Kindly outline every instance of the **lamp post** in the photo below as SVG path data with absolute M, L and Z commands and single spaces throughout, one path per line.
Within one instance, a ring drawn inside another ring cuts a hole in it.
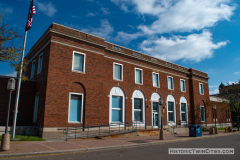
M 2 151 L 6 151 L 10 149 L 10 140 L 9 142 L 10 135 L 6 132 L 8 131 L 9 115 L 10 111 L 11 97 L 12 92 L 15 90 L 15 80 L 14 78 L 10 78 L 8 81 L 7 89 L 9 90 L 9 101 L 8 108 L 7 117 L 6 121 L 5 134 L 2 135 L 1 148 Z
M 163 140 L 163 129 L 162 116 L 162 109 L 163 99 L 161 98 L 159 98 L 159 109 L 160 107 L 159 111 L 161 111 L 161 126 L 160 135 L 159 136 L 160 140 Z
M 215 129 L 215 134 L 217 134 L 216 119 L 216 105 L 213 105 L 213 108 L 215 120 L 215 128 L 214 131 Z

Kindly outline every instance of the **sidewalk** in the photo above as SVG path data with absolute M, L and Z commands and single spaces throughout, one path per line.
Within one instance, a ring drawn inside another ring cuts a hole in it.
M 174 142 L 179 141 L 192 140 L 202 138 L 211 138 L 219 136 L 225 136 L 229 135 L 240 134 L 240 132 L 223 133 L 225 131 L 219 131 L 219 133 L 215 135 L 209 135 L 208 132 L 203 132 L 203 137 L 189 137 L 189 133 L 181 134 L 176 134 L 164 135 L 164 140 L 159 140 L 158 136 L 135 137 L 127 138 L 116 138 L 94 139 L 77 139 L 65 141 L 53 141 L 49 140 L 49 141 L 19 142 L 11 142 L 9 151 L 0 151 L 0 157 L 19 156 L 27 155 L 46 154 L 60 153 L 71 152 L 85 151 L 96 150 L 116 148 L 131 147 L 135 146 L 150 145 L 161 143 Z

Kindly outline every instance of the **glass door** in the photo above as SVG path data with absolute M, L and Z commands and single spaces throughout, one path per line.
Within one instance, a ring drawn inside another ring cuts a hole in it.
M 153 102 L 152 105 L 153 105 L 152 110 L 153 108 L 152 113 L 153 113 L 152 116 L 153 120 L 152 125 L 153 123 L 153 128 L 158 128 L 159 124 L 158 125 L 159 121 L 159 106 L 158 102 Z

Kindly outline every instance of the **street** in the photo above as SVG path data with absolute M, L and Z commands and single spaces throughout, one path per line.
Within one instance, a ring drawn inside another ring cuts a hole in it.
M 240 155 L 240 134 L 236 134 L 238 135 L 234 135 L 226 136 L 200 139 L 192 140 L 177 142 L 166 143 L 154 145 L 136 147 L 130 148 L 114 149 L 94 151 L 87 151 L 75 153 L 51 154 L 53 155 L 40 155 L 34 156 L 24 157 L 8 158 L 10 159 L 33 160 L 38 159 L 36 160 L 47 159 L 55 160 L 76 159 L 96 159 L 101 160 L 124 159 L 154 159 L 176 159 L 181 160 L 203 159 L 213 159 L 224 160 L 239 159 Z M 234 155 L 207 155 L 209 154 L 201 155 L 168 155 L 168 148 L 234 148 Z M 144 143 L 144 141 L 140 142 L 135 143 Z

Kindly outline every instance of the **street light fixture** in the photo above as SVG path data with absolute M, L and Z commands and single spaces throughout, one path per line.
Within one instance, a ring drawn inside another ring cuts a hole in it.
M 215 119 L 215 134 L 217 134 L 216 119 L 216 105 L 213 105 L 213 110 L 215 114 L 214 113 Z
M 9 115 L 10 111 L 11 97 L 12 92 L 15 90 L 15 80 L 14 78 L 10 78 L 8 81 L 7 88 L 9 91 L 9 102 L 7 115 L 6 124 L 5 130 L 5 134 L 2 135 L 1 149 L 2 151 L 6 151 L 10 149 L 10 144 L 9 140 L 10 136 L 7 132 L 8 132 Z
M 160 140 L 163 140 L 163 129 L 162 116 L 162 109 L 163 99 L 161 98 L 159 98 L 159 104 L 160 110 L 158 111 L 161 111 L 161 126 L 160 135 L 159 136 Z

